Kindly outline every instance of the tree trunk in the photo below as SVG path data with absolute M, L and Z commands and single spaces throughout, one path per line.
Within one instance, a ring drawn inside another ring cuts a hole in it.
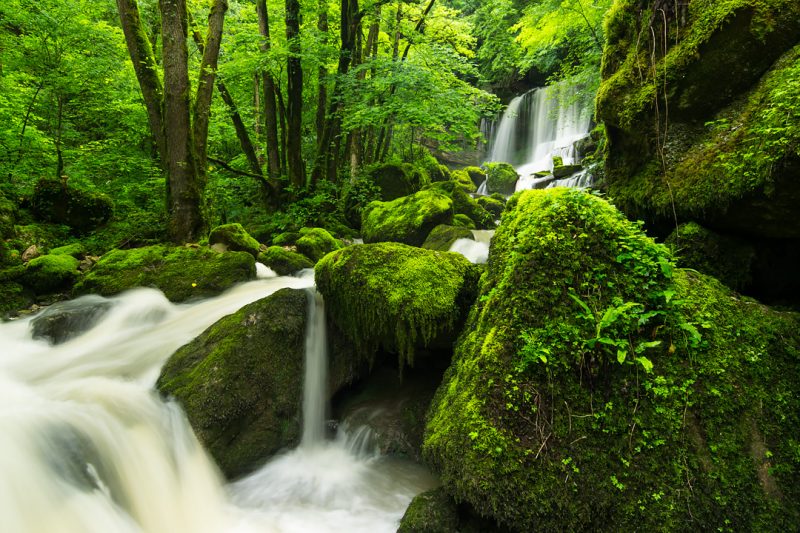
M 305 172 L 301 141 L 302 137 L 302 115 L 303 75 L 301 63 L 300 26 L 300 5 L 299 0 L 285 0 L 286 35 L 289 53 L 287 59 L 287 78 L 288 82 L 287 91 L 287 144 L 286 148 L 287 156 L 287 173 L 291 184 L 296 188 L 302 188 L 305 184 Z
M 147 114 L 150 131 L 159 155 L 161 167 L 166 171 L 167 164 L 166 145 L 162 109 L 164 94 L 162 86 L 150 41 L 143 28 L 136 0 L 117 0 L 117 4 L 122 28 L 132 62 L 142 93 Z
M 207 144 L 210 110 L 217 67 L 225 14 L 228 8 L 227 0 L 214 0 L 208 16 L 208 30 L 202 51 L 202 57 L 194 110 L 193 134 L 196 162 L 199 172 L 199 177 L 205 177 L 207 150 Z
M 188 73 L 188 52 L 186 42 L 188 35 L 188 20 L 185 0 L 159 0 L 162 18 L 163 63 L 164 71 L 164 109 L 163 122 L 168 125 L 164 134 L 167 157 L 167 206 L 170 220 L 168 230 L 174 243 L 198 241 L 205 227 L 201 206 L 202 202 L 202 181 L 199 177 L 193 148 L 190 114 L 190 83 Z
M 327 111 L 327 82 L 328 70 L 322 60 L 318 69 L 318 91 L 316 121 L 317 143 L 317 151 L 320 152 L 322 138 L 324 134 L 325 122 Z M 328 31 L 327 0 L 320 0 L 319 4 L 318 23 L 317 28 L 320 33 L 322 43 L 324 47 L 328 42 Z
M 271 181 L 277 182 L 282 170 L 278 132 L 278 117 L 276 101 L 276 90 L 273 76 L 265 69 L 261 74 L 264 99 L 264 115 L 266 134 L 267 164 L 268 174 Z M 258 14 L 259 28 L 262 38 L 260 48 L 262 53 L 267 54 L 271 49 L 268 11 L 265 0 L 258 0 L 256 5 Z

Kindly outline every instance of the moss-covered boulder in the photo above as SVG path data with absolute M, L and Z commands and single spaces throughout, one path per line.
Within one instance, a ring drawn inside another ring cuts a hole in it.
M 505 207 L 505 202 L 493 197 L 487 196 L 481 196 L 477 198 L 477 203 L 492 215 L 495 219 L 499 219 Z
M 80 261 L 69 255 L 43 255 L 30 260 L 25 266 L 25 271 L 21 278 L 21 283 L 38 294 L 44 294 L 60 290 L 69 290 L 75 282 L 79 276 L 78 266 Z
M 479 167 L 473 166 L 469 166 L 462 169 L 469 177 L 473 184 L 478 187 L 486 180 L 487 176 L 487 172 L 483 169 Z
M 341 242 L 333 237 L 327 230 L 320 228 L 304 228 L 300 230 L 301 237 L 296 241 L 296 245 L 299 252 L 309 258 L 315 263 L 328 253 L 339 249 L 343 246 Z
M 457 183 L 461 187 L 464 192 L 469 193 L 473 193 L 477 191 L 478 186 L 475 185 L 469 175 L 465 170 L 456 170 L 451 173 L 451 180 Z
M 271 246 L 265 251 L 259 254 L 258 261 L 271 269 L 277 274 L 282 276 L 289 275 L 307 268 L 313 268 L 314 264 L 311 260 L 304 255 L 287 248 L 279 246 Z
M 474 239 L 471 229 L 449 225 L 439 225 L 432 230 L 422 246 L 422 248 L 437 251 L 448 251 L 454 242 L 459 239 Z
M 308 307 L 308 293 L 302 290 L 282 289 L 271 296 L 246 306 L 237 312 L 218 321 L 197 338 L 174 353 L 164 367 L 156 385 L 160 393 L 176 398 L 185 411 L 195 433 L 228 478 L 235 478 L 252 470 L 274 453 L 297 442 L 299 438 L 303 380 L 304 344 Z
M 443 488 L 439 487 L 419 494 L 413 499 L 402 518 L 397 533 L 451 533 L 460 531 L 458 527 L 459 523 L 458 509 L 456 504 Z
M 800 457 L 797 453 L 796 427 L 800 420 L 800 384 L 796 379 L 800 357 L 798 315 L 782 314 L 736 295 L 711 278 L 672 269 L 667 248 L 652 241 L 606 201 L 579 190 L 526 191 L 512 198 L 492 242 L 492 251 L 477 301 L 457 345 L 454 361 L 432 403 L 423 454 L 439 473 L 448 493 L 513 531 L 594 531 L 699 529 L 791 530 L 800 518 Z
M 427 169 L 430 177 L 430 182 L 437 182 L 450 181 L 452 178 L 451 173 L 447 166 L 440 164 L 438 164 Z
M 730 287 L 740 290 L 751 282 L 753 264 L 756 258 L 756 251 L 752 246 L 727 236 L 720 235 L 695 223 L 691 222 L 681 225 L 667 238 L 666 242 L 672 249 L 679 266 L 695 269 L 716 278 Z
M 499 193 L 505 195 L 509 195 L 514 193 L 519 176 L 513 166 L 507 163 L 501 162 L 485 163 L 487 182 L 487 190 L 491 193 Z
M 208 241 L 210 245 L 220 244 L 224 245 L 227 250 L 247 252 L 256 258 L 260 252 L 260 245 L 244 228 L 240 223 L 232 223 L 219 226 L 215 228 L 210 232 Z
M 469 230 L 476 229 L 475 223 L 467 216 L 461 213 L 454 215 L 452 225 L 458 227 L 464 228 Z
M 79 298 L 56 303 L 50 306 L 31 320 L 31 336 L 35 339 L 43 339 L 53 344 L 60 344 L 80 335 L 93 327 L 113 305 L 110 300 L 96 295 L 90 295 Z
M 366 243 L 371 243 L 388 241 L 405 243 L 414 246 L 420 246 L 434 227 L 440 224 L 450 224 L 454 216 L 452 199 L 447 195 L 437 190 L 423 190 L 413 195 L 400 198 L 390 202 L 372 202 L 365 209 L 362 215 L 362 228 L 363 238 Z
M 372 358 L 380 345 L 388 351 L 399 353 L 400 362 L 413 366 L 414 351 L 436 343 L 450 344 L 457 333 L 474 298 L 479 270 L 460 254 L 430 251 L 397 243 L 381 243 L 364 245 L 354 245 L 328 255 L 315 266 L 317 289 L 324 295 L 330 318 L 351 342 L 360 356 L 366 359 Z
M 479 202 L 467 193 L 453 181 L 447 182 L 438 182 L 432 184 L 426 188 L 438 190 L 449 195 L 453 202 L 453 207 L 455 215 L 464 215 L 469 218 L 477 229 L 489 229 L 494 228 L 494 216 L 481 206 Z
M 380 190 L 380 200 L 389 201 L 415 193 L 430 181 L 428 174 L 422 169 L 407 163 L 385 163 L 373 167 L 367 170 L 367 179 Z
M 50 255 L 69 255 L 76 258 L 81 258 L 85 253 L 85 249 L 82 243 L 78 242 L 72 244 L 61 246 L 50 250 Z
M 800 155 L 796 149 L 800 141 L 796 111 L 800 104 L 800 4 L 792 0 L 745 1 L 733 0 L 697 0 L 680 4 L 678 12 L 657 1 L 617 0 L 605 20 L 608 40 L 603 62 L 603 80 L 597 98 L 597 116 L 606 126 L 608 141 L 605 173 L 609 194 L 628 215 L 654 223 L 670 224 L 676 214 L 680 221 L 693 220 L 726 232 L 736 231 L 768 238 L 800 238 L 800 226 L 795 223 L 800 192 Z
M 87 294 L 91 293 L 108 296 L 140 286 L 159 288 L 173 302 L 213 296 L 237 283 L 254 279 L 256 275 L 254 257 L 247 252 L 230 252 L 220 253 L 205 247 L 175 247 L 156 245 L 148 247 L 125 250 L 113 250 L 102 257 L 74 288 L 75 294 Z
M 57 224 L 64 224 L 80 232 L 85 232 L 96 228 L 109 221 L 113 213 L 113 203 L 110 198 L 97 192 L 78 189 L 64 182 L 48 179 L 42 179 L 36 184 L 31 201 L 31 209 L 40 220 Z

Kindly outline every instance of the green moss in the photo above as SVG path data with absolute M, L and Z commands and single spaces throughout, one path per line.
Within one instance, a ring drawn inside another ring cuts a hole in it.
M 485 163 L 487 178 L 487 188 L 489 192 L 497 192 L 505 195 L 509 195 L 514 193 L 517 181 L 519 176 L 513 166 L 507 163 L 497 162 Z
M 0 192 L 0 240 L 10 238 L 14 236 L 14 227 L 17 217 L 17 207 L 15 203 L 9 200 Z
M 367 177 L 380 191 L 380 200 L 389 201 L 418 192 L 425 185 L 429 183 L 430 179 L 426 171 L 407 163 L 385 163 L 367 169 L 366 173 Z
M 429 174 L 432 182 L 450 181 L 452 177 L 450 170 L 444 165 L 439 164 L 432 168 L 428 169 Z
M 487 172 L 480 168 L 475 166 L 467 166 L 463 170 L 469 177 L 475 187 L 479 187 L 487 178 Z
M 41 249 L 52 249 L 67 244 L 72 240 L 69 236 L 69 227 L 64 225 L 54 224 L 31 224 L 29 225 L 15 226 L 16 237 L 9 241 L 9 245 L 17 250 L 22 251 L 33 245 L 37 246 Z
M 797 316 L 780 314 L 735 295 L 713 279 L 673 270 L 666 247 L 654 243 L 608 203 L 583 191 L 556 189 L 515 194 L 492 241 L 492 252 L 478 298 L 457 345 L 453 363 L 432 403 L 423 451 L 427 461 L 437 469 L 448 492 L 514 531 L 585 530 L 680 530 L 688 525 L 699 530 L 782 530 L 799 522 L 800 456 L 795 432 L 800 414 L 796 376 L 800 346 Z
M 472 230 L 472 229 L 476 229 L 475 223 L 467 216 L 463 214 L 456 214 L 453 219 L 453 225 L 455 226 L 464 228 Z
M 234 478 L 252 470 L 278 451 L 295 443 L 298 439 L 302 392 L 303 358 L 308 297 L 305 291 L 283 289 L 269 297 L 246 306 L 237 312 L 218 321 L 197 338 L 177 351 L 164 366 L 156 386 L 162 394 L 173 396 L 181 403 L 197 436 L 228 478 Z
M 23 286 L 18 283 L 6 281 L 0 281 L 0 316 L 6 316 L 27 307 L 34 302 Z
M 400 242 L 419 247 L 424 241 L 430 231 L 439 224 L 448 224 L 452 222 L 453 214 L 453 202 L 450 197 L 437 190 L 423 190 L 413 195 L 400 198 L 390 202 L 372 202 L 365 209 L 362 216 L 362 229 L 364 241 L 368 243 L 387 241 Z
M 421 493 L 414 498 L 402 518 L 397 533 L 450 533 L 458 531 L 459 520 L 457 507 L 455 503 L 447 494 L 442 487 Z
M 461 255 L 420 249 L 396 243 L 381 243 L 368 245 L 354 245 L 326 256 L 315 267 L 317 288 L 324 295 L 329 315 L 353 344 L 361 358 L 371 359 L 379 346 L 399 354 L 401 364 L 413 365 L 414 352 L 418 347 L 431 345 L 439 336 L 453 337 L 473 300 L 478 270 Z
M 477 191 L 477 186 L 473 182 L 468 173 L 464 170 L 456 170 L 451 173 L 451 180 L 457 183 L 465 193 L 473 193 Z
M 281 246 L 294 245 L 301 236 L 301 234 L 297 232 L 286 232 L 279 234 L 272 239 L 272 244 L 276 246 Z
M 477 199 L 478 204 L 491 214 L 495 219 L 499 219 L 505 207 L 505 202 L 492 197 L 482 196 Z
M 98 263 L 91 269 L 75 287 L 75 294 L 93 293 L 108 296 L 139 286 L 154 287 L 162 290 L 169 299 L 176 302 L 216 295 L 236 283 L 255 279 L 255 261 L 249 253 L 241 252 L 219 253 L 207 248 L 156 246 L 125 250 L 114 250 L 102 256 Z
M 448 251 L 454 242 L 459 239 L 465 238 L 470 239 L 474 239 L 471 229 L 464 227 L 459 227 L 448 225 L 439 225 L 432 230 L 421 248 L 437 251 Z
M 455 215 L 464 215 L 471 220 L 468 222 L 462 218 L 460 223 L 465 227 L 473 227 L 479 229 L 489 229 L 494 227 L 494 216 L 481 206 L 479 202 L 468 194 L 452 180 L 448 182 L 438 182 L 430 185 L 425 189 L 437 190 L 449 195 L 453 202 L 453 207 Z
M 299 252 L 309 258 L 315 263 L 328 253 L 342 248 L 342 243 L 333 237 L 327 230 L 320 228 L 304 228 L 300 230 L 301 236 L 296 243 Z
M 796 171 L 786 169 L 787 159 L 797 161 L 799 141 L 795 127 L 800 91 L 797 38 L 800 27 L 800 4 L 787 0 L 705 0 L 689 3 L 685 23 L 669 17 L 668 50 L 652 54 L 651 29 L 663 36 L 662 15 L 652 16 L 651 9 L 638 10 L 635 1 L 616 1 L 606 20 L 609 43 L 604 56 L 603 81 L 596 101 L 598 118 L 605 122 L 608 134 L 606 173 L 610 194 L 629 215 L 650 220 L 681 219 L 707 220 L 738 216 L 735 204 L 762 194 L 779 200 L 789 195 L 769 192 L 789 181 L 791 189 Z M 786 226 L 785 218 L 776 216 L 766 200 L 747 214 L 754 214 L 750 229 L 766 234 Z
M 50 251 L 50 255 L 69 255 L 78 258 L 84 255 L 85 251 L 82 243 L 78 242 L 72 244 L 55 248 Z
M 266 251 L 259 254 L 258 261 L 270 268 L 279 275 L 289 275 L 306 268 L 313 268 L 314 263 L 304 255 L 279 246 L 271 246 Z
M 36 186 L 31 201 L 32 210 L 40 220 L 53 223 L 66 225 L 80 232 L 90 231 L 108 222 L 113 214 L 113 203 L 110 198 L 97 192 L 78 189 L 68 185 L 64 182 L 46 179 L 41 179 Z
M 215 228 L 210 232 L 208 241 L 210 245 L 218 244 L 223 244 L 231 251 L 242 251 L 251 254 L 254 258 L 257 257 L 260 251 L 260 244 L 252 237 L 247 232 L 241 224 L 237 223 L 222 225 Z
M 78 267 L 79 261 L 70 255 L 43 255 L 28 262 L 25 266 L 25 271 L 21 279 L 22 283 L 38 294 L 43 294 L 59 290 L 65 290 L 71 288 L 79 276 Z
M 755 249 L 732 238 L 719 235 L 695 223 L 681 224 L 665 241 L 673 250 L 679 266 L 694 269 L 714 277 L 733 289 L 741 289 L 749 283 L 756 254 Z

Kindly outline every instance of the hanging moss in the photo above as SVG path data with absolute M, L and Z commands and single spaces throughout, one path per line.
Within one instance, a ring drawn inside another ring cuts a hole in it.
M 448 225 L 439 225 L 433 229 L 424 243 L 421 248 L 437 251 L 448 251 L 452 245 L 456 240 L 465 238 L 475 240 L 471 230 L 465 227 L 459 227 Z
M 416 348 L 430 345 L 440 336 L 453 339 L 474 297 L 478 270 L 461 255 L 420 249 L 397 243 L 380 243 L 368 245 L 354 245 L 328 255 L 315 266 L 317 289 L 324 295 L 329 315 L 356 348 L 362 359 L 371 359 L 379 346 L 399 354 L 401 364 L 412 365 Z
M 289 275 L 307 268 L 313 268 L 314 264 L 310 259 L 301 254 L 279 246 L 271 246 L 266 251 L 259 254 L 258 261 L 268 267 L 281 276 Z
M 413 195 L 400 198 L 390 202 L 372 202 L 365 209 L 362 216 L 362 229 L 364 241 L 368 243 L 387 241 L 400 242 L 414 246 L 420 246 L 433 228 L 440 224 L 448 224 L 452 222 L 453 212 L 453 202 L 449 196 L 437 190 L 423 190 Z
M 342 248 L 342 242 L 336 239 L 327 231 L 321 228 L 304 228 L 299 231 L 301 236 L 296 243 L 299 252 L 309 258 L 315 263 L 325 255 L 335 250 Z
M 240 223 L 232 223 L 219 226 L 215 228 L 210 232 L 208 241 L 210 245 L 219 244 L 223 244 L 231 251 L 242 251 L 251 254 L 254 258 L 257 257 L 260 251 L 260 245 L 244 228 Z
M 74 292 L 78 294 L 94 293 L 104 296 L 110 296 L 132 288 L 143 286 L 159 288 L 173 302 L 216 295 L 236 283 L 255 279 L 255 262 L 251 254 L 244 252 L 231 252 L 219 253 L 208 248 L 156 246 L 125 250 L 114 250 L 102 256 L 98 262 L 75 287 Z
M 478 298 L 457 346 L 453 362 L 431 405 L 423 453 L 457 501 L 468 501 L 481 515 L 493 517 L 512 531 L 731 530 L 791 530 L 800 518 L 800 446 L 795 435 L 800 416 L 800 386 L 796 380 L 800 351 L 797 315 L 781 314 L 734 294 L 713 279 L 672 269 L 667 249 L 653 242 L 604 200 L 578 190 L 552 189 L 514 195 L 492 242 L 492 252 Z

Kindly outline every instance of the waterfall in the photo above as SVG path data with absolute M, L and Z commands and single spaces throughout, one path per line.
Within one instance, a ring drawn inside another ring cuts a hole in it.
M 477 264 L 485 264 L 488 260 L 490 243 L 491 239 L 495 232 L 494 230 L 472 230 L 473 235 L 473 239 L 462 238 L 455 241 L 451 246 L 449 251 L 459 253 L 465 256 L 471 262 Z
M 327 342 L 324 303 L 321 295 L 313 289 L 307 289 L 309 302 L 305 346 L 305 375 L 303 405 L 303 425 L 301 441 L 301 445 L 307 447 L 318 445 L 324 441 L 324 423 L 327 387 Z
M 326 347 L 323 302 L 313 291 L 313 273 L 297 277 L 275 277 L 264 271 L 265 278 L 238 286 L 217 297 L 189 304 L 173 305 L 158 290 L 139 289 L 105 300 L 109 309 L 90 329 L 54 346 L 31 337 L 31 318 L 0 324 L 0 530 L 17 533 L 221 533 L 301 532 L 314 531 L 393 532 L 412 496 L 438 483 L 422 466 L 365 452 L 364 431 L 354 427 L 353 438 L 343 433 L 332 441 L 324 441 Z M 303 445 L 267 463 L 262 469 L 236 483 L 226 486 L 192 431 L 178 403 L 162 400 L 152 388 L 168 356 L 222 317 L 285 287 L 309 291 Z
M 534 89 L 513 99 L 503 114 L 491 140 L 488 160 L 508 162 L 514 166 L 521 177 L 516 190 L 552 183 L 553 178 L 537 179 L 534 174 L 541 171 L 553 171 L 553 156 L 561 157 L 565 165 L 578 163 L 574 143 L 588 135 L 591 119 L 588 102 L 582 100 L 574 87 L 564 84 Z

